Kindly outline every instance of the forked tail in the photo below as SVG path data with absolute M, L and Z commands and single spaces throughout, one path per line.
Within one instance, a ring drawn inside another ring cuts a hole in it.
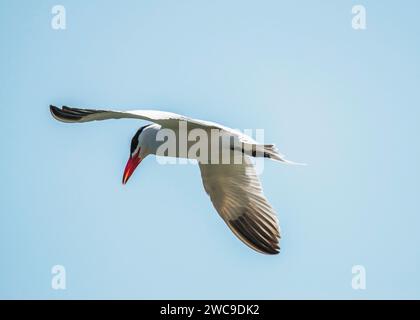
M 307 164 L 301 163 L 299 163 L 287 160 L 284 155 L 280 154 L 278 150 L 274 144 L 267 144 L 263 145 L 263 156 L 270 159 L 284 163 L 294 165 L 301 165 L 305 166 Z M 258 152 L 257 155 L 255 156 L 258 156 Z

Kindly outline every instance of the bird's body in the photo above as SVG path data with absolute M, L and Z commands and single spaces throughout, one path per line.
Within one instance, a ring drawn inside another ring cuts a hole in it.
M 253 249 L 259 252 L 269 254 L 275 254 L 279 252 L 279 242 L 280 234 L 277 217 L 274 211 L 263 194 L 262 188 L 251 159 L 253 157 L 262 157 L 288 163 L 283 156 L 279 154 L 273 145 L 263 145 L 243 133 L 212 122 L 194 119 L 172 113 L 152 110 L 118 111 L 112 111 L 72 108 L 64 107 L 60 109 L 51 105 L 51 114 L 58 120 L 64 122 L 85 122 L 97 120 L 132 118 L 150 121 L 154 123 L 140 128 L 133 137 L 130 149 L 130 157 L 123 176 L 123 183 L 125 183 L 142 160 L 149 155 L 167 156 L 172 157 L 194 159 L 198 161 L 205 190 L 219 214 L 236 236 Z

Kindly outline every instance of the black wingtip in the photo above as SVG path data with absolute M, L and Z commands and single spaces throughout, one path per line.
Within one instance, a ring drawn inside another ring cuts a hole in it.
M 275 255 L 279 254 L 280 250 L 279 241 L 277 232 L 273 230 L 277 230 L 275 224 L 272 225 L 274 229 L 268 230 L 260 224 L 256 222 L 252 219 L 252 215 L 246 213 L 233 220 L 230 220 L 228 224 L 235 233 L 240 236 L 240 238 L 242 241 L 253 249 L 261 253 L 271 255 Z
M 82 119 L 83 114 L 80 114 L 80 112 L 76 111 L 71 108 L 65 107 L 59 108 L 55 106 L 51 105 L 50 106 L 50 110 L 53 117 L 57 120 L 63 122 L 76 122 Z
M 49 106 L 50 110 L 50 111 L 53 117 L 55 118 L 58 110 L 60 109 L 56 107 L 57 106 L 51 105 Z
M 53 105 L 50 105 L 50 109 L 51 113 L 55 119 L 56 119 L 63 122 L 83 122 L 83 119 L 87 116 L 98 113 L 107 112 L 102 110 L 84 109 L 77 108 L 65 106 L 65 105 L 60 108 Z

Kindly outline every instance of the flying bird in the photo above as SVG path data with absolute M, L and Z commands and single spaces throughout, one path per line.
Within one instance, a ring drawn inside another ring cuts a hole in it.
M 264 195 L 261 184 L 252 161 L 252 157 L 261 157 L 287 163 L 294 163 L 287 160 L 277 150 L 274 145 L 260 144 L 250 137 L 240 132 L 213 122 L 189 118 L 178 114 L 163 111 L 149 110 L 118 111 L 85 109 L 66 107 L 59 108 L 51 105 L 50 110 L 53 117 L 61 122 L 74 123 L 88 122 L 97 120 L 120 119 L 124 118 L 145 120 L 153 123 L 139 128 L 131 140 L 130 155 L 123 174 L 123 184 L 125 184 L 143 159 L 152 154 L 157 155 L 159 147 L 163 142 L 156 138 L 163 129 L 170 129 L 177 133 L 181 122 L 185 122 L 188 126 L 188 130 L 199 129 L 208 133 L 212 130 L 218 130 L 222 138 L 229 137 L 229 143 L 219 148 L 229 148 L 229 152 L 241 153 L 242 159 L 241 163 L 206 163 L 200 158 L 198 162 L 204 187 L 218 213 L 235 235 L 248 246 L 258 252 L 266 254 L 277 254 L 280 250 L 279 244 L 280 234 L 278 219 L 275 212 Z M 183 157 L 177 149 L 175 157 Z

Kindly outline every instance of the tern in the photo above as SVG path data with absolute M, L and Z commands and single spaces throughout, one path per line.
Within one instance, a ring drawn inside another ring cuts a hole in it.
M 199 129 L 209 133 L 213 130 L 219 130 L 221 136 L 233 137 L 234 142 L 229 142 L 227 147 L 230 152 L 236 152 L 242 155 L 242 163 L 206 163 L 198 158 L 198 162 L 205 191 L 209 196 L 216 210 L 233 233 L 243 242 L 251 248 L 260 253 L 272 255 L 279 253 L 280 230 L 277 216 L 274 210 L 265 197 L 252 158 L 261 157 L 281 162 L 296 164 L 285 159 L 272 144 L 260 144 L 249 136 L 238 131 L 213 122 L 195 119 L 169 112 L 153 110 L 143 110 L 123 111 L 84 109 L 64 106 L 61 108 L 51 105 L 50 110 L 53 117 L 61 122 L 76 123 L 113 119 L 138 119 L 153 122 L 137 130 L 131 141 L 130 155 L 123 174 L 123 184 L 126 184 L 128 180 L 142 160 L 149 155 L 157 155 L 157 151 L 162 142 L 157 139 L 158 133 L 165 129 L 170 129 L 176 132 L 182 122 L 188 123 L 188 130 Z M 178 150 L 174 157 L 182 157 Z M 263 152 L 256 152 L 257 148 Z M 237 142 L 241 142 L 239 148 Z

